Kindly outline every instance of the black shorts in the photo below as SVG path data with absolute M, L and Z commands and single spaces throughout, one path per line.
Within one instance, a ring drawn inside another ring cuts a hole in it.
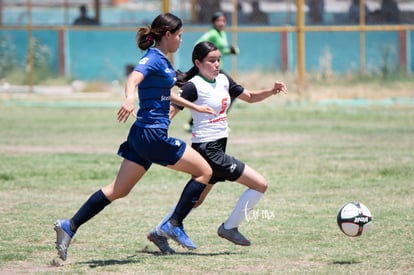
M 245 168 L 245 164 L 234 157 L 226 154 L 225 151 L 226 150 L 227 138 L 223 138 L 216 141 L 201 143 L 193 143 L 192 147 L 202 155 L 207 161 L 213 170 L 213 174 L 210 180 L 209 184 L 215 184 L 216 182 L 228 180 L 233 181 L 237 180 L 242 174 Z

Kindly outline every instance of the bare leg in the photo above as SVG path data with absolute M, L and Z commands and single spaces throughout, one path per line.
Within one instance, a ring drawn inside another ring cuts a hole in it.
M 235 181 L 248 187 L 249 188 L 257 191 L 263 193 L 267 190 L 267 186 L 268 186 L 266 179 L 258 172 L 247 165 L 246 165 L 242 175 Z
M 118 174 L 112 183 L 102 188 L 102 190 L 105 195 L 111 202 L 117 199 L 124 197 L 129 194 L 129 193 L 133 188 L 138 181 L 142 178 L 146 171 L 143 167 L 131 161 L 124 159 L 120 167 Z
M 177 161 L 177 164 L 167 166 L 172 169 L 184 172 L 192 175 L 192 178 L 199 182 L 207 185 L 212 175 L 212 170 L 207 162 L 199 153 L 189 146 L 187 146 L 185 151 L 181 159 Z

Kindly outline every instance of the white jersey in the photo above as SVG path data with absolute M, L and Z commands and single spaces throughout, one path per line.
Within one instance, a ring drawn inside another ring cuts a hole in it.
M 243 92 L 244 88 L 236 83 L 226 75 L 221 73 L 216 77 L 214 82 L 210 82 L 198 74 L 191 79 L 181 88 L 181 96 L 189 100 L 198 105 L 207 105 L 214 109 L 216 115 L 201 113 L 190 109 L 193 120 L 192 134 L 191 143 L 200 143 L 214 141 L 219 139 L 228 137 L 227 112 L 231 102 L 230 92 L 235 98 Z

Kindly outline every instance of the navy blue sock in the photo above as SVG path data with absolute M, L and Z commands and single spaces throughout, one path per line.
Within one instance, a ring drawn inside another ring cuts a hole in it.
M 104 209 L 107 205 L 111 203 L 104 194 L 101 189 L 92 194 L 89 198 L 76 213 L 71 220 L 71 230 L 74 232 L 83 224 L 89 220 L 94 216 Z
M 174 212 L 171 217 L 170 221 L 172 225 L 176 226 L 180 226 L 185 218 L 190 212 L 196 203 L 199 199 L 201 194 L 205 188 L 207 186 L 193 179 L 191 179 L 187 184 L 184 189 L 182 193 L 179 201 Z

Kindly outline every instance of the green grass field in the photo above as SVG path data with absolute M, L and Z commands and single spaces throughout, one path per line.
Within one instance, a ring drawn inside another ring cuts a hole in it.
M 241 223 L 240 230 L 253 241 L 250 247 L 236 246 L 218 237 L 215 230 L 227 217 L 244 188 L 234 183 L 218 183 L 202 206 L 191 213 L 185 223 L 187 232 L 200 248 L 191 252 L 172 244 L 178 253 L 173 255 L 159 255 L 155 246 L 146 240 L 146 234 L 163 216 L 177 200 L 188 176 L 155 165 L 126 198 L 115 202 L 79 230 L 72 243 L 66 263 L 58 260 L 54 246 L 55 236 L 53 224 L 56 219 L 70 217 L 91 193 L 113 180 L 121 160 L 116 154 L 117 147 L 125 138 L 132 120 L 123 125 L 116 122 L 117 105 L 123 100 L 120 96 L 117 102 L 83 103 L 72 98 L 61 101 L 0 100 L 0 274 L 236 274 L 414 274 L 414 109 L 412 105 L 369 106 L 302 104 L 280 100 L 277 96 L 263 103 L 248 105 L 238 102 L 228 117 L 231 129 L 228 151 L 265 175 L 269 182 L 268 190 L 247 221 Z M 337 210 L 346 202 L 359 200 L 369 207 L 373 215 L 373 225 L 368 235 L 351 239 L 341 233 L 336 223 Z M 188 113 L 182 113 L 172 123 L 170 134 L 188 141 L 190 136 L 181 127 L 188 118 Z

